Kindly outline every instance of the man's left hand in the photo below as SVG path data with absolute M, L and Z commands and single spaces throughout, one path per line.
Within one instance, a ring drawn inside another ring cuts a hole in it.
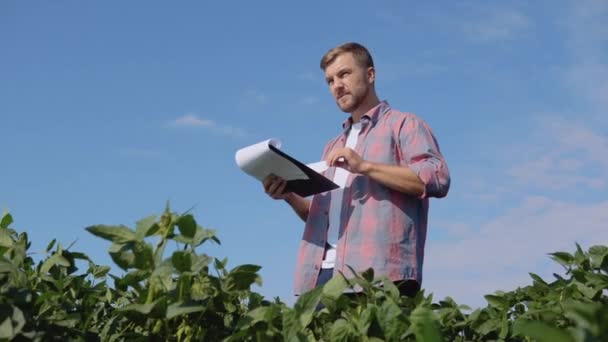
M 369 168 L 371 164 L 367 161 L 361 158 L 355 151 L 350 148 L 337 148 L 330 153 L 327 160 L 328 165 L 331 166 L 341 167 L 347 170 L 352 173 L 361 174 L 365 173 Z

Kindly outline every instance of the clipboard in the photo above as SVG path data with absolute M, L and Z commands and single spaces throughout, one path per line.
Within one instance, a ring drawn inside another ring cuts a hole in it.
M 321 174 L 322 170 L 317 167 L 310 167 L 314 164 L 306 165 L 295 158 L 280 150 L 281 142 L 277 139 L 269 139 L 240 149 L 236 152 L 235 157 L 237 165 L 246 173 L 262 182 L 269 174 L 274 174 L 286 180 L 287 182 L 284 192 L 293 192 L 303 197 L 305 197 L 339 188 L 339 186 Z M 326 163 L 314 163 L 317 165 Z

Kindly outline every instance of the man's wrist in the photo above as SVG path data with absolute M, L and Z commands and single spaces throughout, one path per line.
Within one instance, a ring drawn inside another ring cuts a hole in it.
M 289 204 L 292 204 L 294 197 L 294 193 L 290 192 L 285 194 L 283 199 Z
M 373 171 L 374 165 L 374 163 L 367 161 L 363 161 L 361 164 L 361 166 L 360 173 L 366 176 L 370 176 L 368 175 Z

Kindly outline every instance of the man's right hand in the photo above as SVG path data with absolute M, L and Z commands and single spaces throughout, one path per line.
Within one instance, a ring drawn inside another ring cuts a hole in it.
M 280 177 L 273 174 L 271 174 L 264 179 L 263 184 L 265 191 L 271 198 L 276 199 L 284 199 L 289 196 L 289 193 L 283 193 L 287 183 L 284 179 Z
M 310 201 L 300 196 L 293 192 L 284 192 L 287 182 L 287 181 L 278 176 L 271 174 L 262 181 L 266 193 L 273 199 L 282 199 L 286 201 L 303 221 L 306 222 L 309 213 Z

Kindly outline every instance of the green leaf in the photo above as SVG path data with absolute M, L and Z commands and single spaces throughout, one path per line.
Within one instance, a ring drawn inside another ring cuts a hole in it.
M 172 255 L 171 261 L 176 270 L 180 272 L 187 272 L 191 271 L 192 265 L 192 253 L 188 251 L 175 251 Z
M 196 222 L 194 218 L 191 214 L 187 214 L 187 215 L 180 216 L 177 222 L 177 225 L 179 230 L 182 235 L 188 238 L 194 238 L 195 234 L 196 234 L 197 226 Z
M 201 255 L 194 255 L 194 257 L 191 269 L 193 273 L 199 273 L 206 267 L 210 264 L 213 259 L 213 258 L 209 256 L 204 254 L 199 254 Z
M 509 322 L 508 315 L 505 313 L 501 323 L 501 329 L 499 334 L 499 338 L 502 340 L 506 339 L 507 335 L 508 337 L 509 329 Z
M 270 308 L 265 306 L 261 306 L 252 310 L 247 313 L 247 316 L 251 318 L 251 320 L 250 324 L 253 325 L 258 322 L 263 321 L 265 321 L 267 313 L 268 313 L 269 309 Z
M 312 320 L 313 314 L 319 303 L 322 293 L 323 287 L 316 287 L 316 288 L 301 295 L 296 302 L 294 306 L 294 311 L 299 317 L 302 327 L 307 327 Z
M 125 243 L 135 241 L 136 237 L 133 231 L 132 231 L 127 227 L 123 225 L 114 226 L 102 225 L 96 225 L 85 228 L 85 229 L 94 235 L 113 242 L 116 243 Z
M 177 316 L 191 313 L 204 311 L 206 307 L 204 306 L 192 304 L 187 304 L 183 302 L 177 302 L 172 304 L 167 307 L 166 318 L 171 319 Z
M 124 270 L 127 270 L 134 267 L 135 263 L 135 257 L 134 253 L 130 249 L 130 245 L 114 243 L 109 247 L 109 253 L 113 261 L 120 267 Z
M 0 246 L 7 248 L 12 248 L 15 243 L 15 242 L 11 235 L 9 231 L 5 230 L 0 230 Z
M 592 302 L 587 303 L 573 300 L 570 300 L 563 303 L 566 310 L 565 315 L 566 317 L 574 322 L 576 326 L 590 331 L 595 336 L 608 336 L 608 309 L 604 303 Z
M 253 283 L 261 284 L 261 279 L 257 273 L 261 268 L 261 266 L 255 265 L 247 264 L 238 266 L 231 270 L 226 276 L 226 280 L 227 288 L 231 289 L 240 290 L 248 290 Z
M 598 273 L 587 273 L 585 276 L 588 283 L 588 284 L 593 285 L 594 288 L 601 289 L 608 289 L 608 275 L 606 275 Z
M 487 318 L 487 320 L 483 321 L 483 323 L 478 326 L 477 331 L 479 333 L 482 335 L 486 335 L 501 328 L 501 323 L 502 323 L 499 319 L 495 318 Z
M 328 298 L 332 300 L 337 300 L 338 297 L 342 295 L 347 286 L 347 283 L 342 274 L 337 274 L 331 278 L 327 283 L 323 285 L 323 289 L 322 291 L 323 297 Z
M 136 270 L 126 274 L 121 278 L 115 279 L 117 286 L 124 287 L 130 286 L 133 287 L 137 286 L 141 281 L 148 278 L 152 273 L 148 270 Z
M 13 223 L 13 217 L 11 216 L 12 215 L 7 213 L 3 215 L 1 220 L 0 221 L 0 228 L 4 229 L 8 229 L 8 226 Z
M 383 281 L 383 287 L 385 291 L 389 294 L 391 298 L 395 299 L 395 300 L 400 297 L 400 293 L 398 288 L 397 287 L 394 283 L 394 282 L 387 278 L 386 277 Z
M 20 333 L 26 322 L 25 318 L 22 311 L 17 307 L 13 305 L 13 309 L 12 320 L 14 324 L 13 330 L 15 335 Z
M 7 317 L 0 325 L 0 338 L 12 340 L 15 336 L 15 335 L 10 317 Z
M 415 308 L 410 317 L 412 325 L 412 329 L 416 337 L 416 341 L 434 342 L 438 342 L 442 341 L 442 339 L 437 323 L 434 318 L 432 312 L 427 308 L 420 306 Z
M 221 260 L 217 258 L 215 258 L 214 261 L 214 267 L 219 271 L 225 270 L 228 260 L 229 259 L 225 258 Z
M 402 340 L 402 336 L 404 335 L 408 328 L 407 320 L 401 309 L 392 298 L 388 298 L 382 304 L 378 310 L 377 314 L 379 323 L 387 341 L 395 341 Z
M 221 244 L 220 240 L 216 237 L 216 231 L 213 229 L 205 229 L 197 226 L 197 230 L 192 242 L 193 247 L 196 247 L 208 240 L 210 240 L 214 242 L 219 245 L 221 245 Z
M 99 322 L 104 325 L 103 326 L 102 331 L 101 329 L 100 336 L 102 341 L 112 341 L 114 340 L 110 338 L 110 334 L 116 330 L 117 325 L 115 321 L 119 316 L 115 315 L 108 320 L 104 323 L 105 322 Z
M 151 303 L 145 304 L 131 304 L 124 307 L 117 309 L 120 311 L 135 311 L 146 315 L 150 313 L 154 308 L 157 303 L 158 303 L 160 299 L 157 300 Z
M 571 254 L 564 252 L 554 252 L 556 253 L 552 253 L 548 254 L 551 255 L 553 260 L 562 265 L 567 267 L 572 265 L 574 258 Z
M 146 237 L 153 235 L 160 229 L 160 225 L 156 224 L 157 216 L 151 215 L 136 222 L 135 236 L 137 240 L 142 240 Z
M 171 267 L 167 265 L 166 265 L 155 268 L 150 277 L 151 282 L 156 282 L 160 284 L 164 289 L 171 290 L 175 284 L 172 277 L 173 271 Z
M 586 297 L 590 299 L 591 299 L 599 292 L 601 292 L 601 289 L 599 290 L 594 289 L 585 285 L 585 284 L 576 282 L 576 285 L 577 289 Z
M 151 245 L 145 242 L 141 241 L 137 241 L 129 245 L 133 247 L 134 263 L 135 268 L 148 270 L 154 268 L 154 254 Z
M 51 268 L 56 265 L 60 265 L 66 267 L 70 267 L 71 263 L 57 252 L 55 252 L 55 253 L 45 260 L 40 269 L 40 274 L 44 274 L 48 273 Z
M 534 273 L 529 272 L 531 273 L 528 274 L 532 277 L 532 279 L 538 283 L 543 285 L 547 285 L 547 284 L 541 277 Z
M 349 341 L 348 337 L 352 334 L 352 329 L 349 323 L 341 318 L 334 322 L 331 326 L 329 333 L 329 341 Z
M 508 303 L 507 299 L 501 296 L 493 295 L 485 295 L 484 297 L 488 302 L 490 305 L 504 310 L 504 309 L 508 308 Z
M 591 263 L 593 268 L 598 269 L 596 268 L 601 268 L 604 261 L 608 255 L 608 247 L 606 246 L 595 245 L 595 246 L 590 247 L 589 252 L 591 259 Z
M 514 325 L 514 334 L 525 337 L 529 337 L 539 342 L 574 342 L 575 340 L 568 332 L 550 325 L 544 322 L 538 321 L 517 320 Z
M 366 281 L 370 283 L 373 282 L 374 278 L 374 272 L 373 268 L 368 268 L 368 269 L 364 271 L 361 275 Z
M 85 260 L 87 261 L 91 261 L 91 260 L 86 254 L 79 252 L 69 252 L 71 256 L 75 259 Z
M 283 327 L 282 331 L 283 335 L 283 340 L 291 342 L 294 341 L 300 341 L 302 342 L 309 341 L 303 333 L 303 331 L 297 312 L 294 310 L 286 310 L 283 314 Z
M 56 242 L 56 239 L 54 239 L 47 245 L 46 250 L 47 254 L 52 249 Z
M 111 269 L 109 266 L 101 266 L 95 265 L 92 271 L 94 278 L 101 278 L 105 276 Z

